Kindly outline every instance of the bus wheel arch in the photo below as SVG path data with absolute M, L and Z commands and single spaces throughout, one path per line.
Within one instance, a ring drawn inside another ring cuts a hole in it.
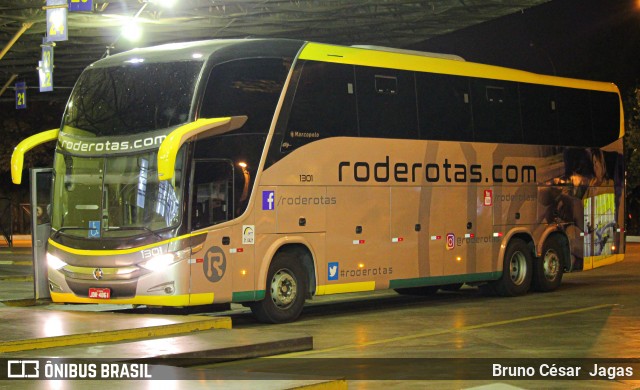
M 502 273 L 500 278 L 490 283 L 491 288 L 499 295 L 504 296 L 516 296 L 526 294 L 530 288 L 532 279 L 533 270 L 534 246 L 532 238 L 526 234 L 514 234 L 509 240 L 506 245 L 502 258 Z
M 312 291 L 315 291 L 315 270 L 311 253 L 306 246 L 299 244 L 286 244 L 277 250 L 270 261 L 265 282 L 265 296 L 263 300 L 251 303 L 250 306 L 253 313 L 259 321 L 269 323 L 278 323 L 291 322 L 297 319 L 301 312 L 306 299 L 311 297 Z
M 292 253 L 302 264 L 304 268 L 307 281 L 307 290 L 305 294 L 305 299 L 310 299 L 315 292 L 316 288 L 316 269 L 313 255 L 306 245 L 300 243 L 296 244 L 287 244 L 280 247 L 278 249 L 274 255 L 274 257 L 281 253 Z
M 540 256 L 534 259 L 532 287 L 535 291 L 546 292 L 553 291 L 558 288 L 561 283 L 564 270 L 570 267 L 570 257 L 569 242 L 566 236 L 558 231 L 547 236 L 544 241 L 540 252 Z

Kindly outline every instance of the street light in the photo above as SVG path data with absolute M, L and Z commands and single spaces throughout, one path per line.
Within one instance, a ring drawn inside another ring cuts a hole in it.
M 175 4 L 177 0 L 149 0 L 146 2 L 150 2 L 152 3 L 160 6 L 164 8 L 172 8 Z
M 142 35 L 142 28 L 136 19 L 132 19 L 128 20 L 125 24 L 123 24 L 121 32 L 121 36 L 131 42 L 137 42 L 141 39 Z

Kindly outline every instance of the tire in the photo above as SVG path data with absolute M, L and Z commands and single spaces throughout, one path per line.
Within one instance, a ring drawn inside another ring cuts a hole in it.
M 528 244 L 524 241 L 514 237 L 509 243 L 506 250 L 503 262 L 503 270 L 501 278 L 491 283 L 493 289 L 498 295 L 505 296 L 517 296 L 526 294 L 531 286 L 532 276 L 532 252 Z
M 414 287 L 400 288 L 394 289 L 398 294 L 403 295 L 422 296 L 426 296 L 434 294 L 439 290 L 439 286 L 424 286 L 422 287 Z
M 294 253 L 285 252 L 276 254 L 270 265 L 268 273 L 265 298 L 261 301 L 255 302 L 251 305 L 251 309 L 254 315 L 260 322 L 269 323 L 282 323 L 295 321 L 299 316 L 303 308 L 307 291 L 308 284 L 304 267 L 299 258 Z
M 561 239 L 557 236 L 551 236 L 545 241 L 542 252 L 542 256 L 535 261 L 533 271 L 532 287 L 535 291 L 546 292 L 553 291 L 559 287 L 562 280 L 564 265 L 566 261 L 565 257 L 567 252 L 565 249 Z

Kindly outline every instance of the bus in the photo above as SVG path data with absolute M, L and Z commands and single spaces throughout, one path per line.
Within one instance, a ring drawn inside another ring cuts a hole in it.
M 506 296 L 558 289 L 564 272 L 588 270 L 624 259 L 624 213 L 623 116 L 620 93 L 614 84 L 543 75 L 465 61 L 460 57 L 379 47 L 351 47 L 283 39 L 230 39 L 171 44 L 132 50 L 101 59 L 84 69 L 69 98 L 60 127 L 29 137 L 16 147 L 11 163 L 15 182 L 21 181 L 23 154 L 37 144 L 56 141 L 51 202 L 46 208 L 52 226 L 47 248 L 48 285 L 53 302 L 122 304 L 177 307 L 237 302 L 249 307 L 260 321 L 275 323 L 297 320 L 307 299 L 321 295 L 391 289 L 403 294 L 425 294 L 441 289 L 457 289 L 466 283 Z

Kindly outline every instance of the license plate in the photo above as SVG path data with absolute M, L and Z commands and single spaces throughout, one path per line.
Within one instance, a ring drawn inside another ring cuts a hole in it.
M 89 288 L 89 298 L 100 299 L 110 299 L 110 288 Z

